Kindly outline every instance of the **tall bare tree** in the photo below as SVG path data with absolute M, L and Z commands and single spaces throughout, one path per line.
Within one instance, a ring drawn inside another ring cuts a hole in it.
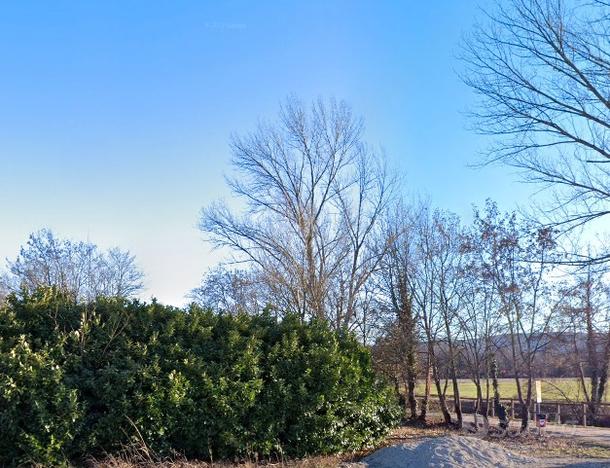
M 231 145 L 236 176 L 228 180 L 232 192 L 245 203 L 243 213 L 237 214 L 225 204 L 217 203 L 203 210 L 200 225 L 217 247 L 230 247 L 239 261 L 246 261 L 258 268 L 273 294 L 277 307 L 296 312 L 303 318 L 313 317 L 330 320 L 338 327 L 346 326 L 353 321 L 365 285 L 387 248 L 378 246 L 377 237 L 379 221 L 392 195 L 392 178 L 388 176 L 380 157 L 371 152 L 362 140 L 362 120 L 355 118 L 346 103 L 333 101 L 318 101 L 308 108 L 295 99 L 289 99 L 281 109 L 279 118 L 275 125 L 261 124 L 256 131 L 244 137 L 234 137 Z
M 446 423 L 452 423 L 452 418 L 447 404 L 446 387 L 442 385 L 443 374 L 447 371 L 452 379 L 455 395 L 455 408 L 459 425 L 461 423 L 461 412 L 459 408 L 459 388 L 456 393 L 457 384 L 455 371 L 456 357 L 453 337 L 454 326 L 454 310 L 452 306 L 453 298 L 449 290 L 451 271 L 454 267 L 451 250 L 455 245 L 449 237 L 457 220 L 454 216 L 437 210 L 433 211 L 426 203 L 413 211 L 413 235 L 410 273 L 407 277 L 411 296 L 412 305 L 415 309 L 423 340 L 426 344 L 426 374 L 433 382 L 438 395 L 440 408 Z M 441 358 L 441 351 L 448 351 L 447 359 Z M 425 399 L 427 400 L 430 388 L 427 384 Z M 427 409 L 423 403 L 421 410 L 424 415 Z
M 582 271 L 572 272 L 564 288 L 568 299 L 562 309 L 562 317 L 566 322 L 567 335 L 571 341 L 572 349 L 570 356 L 574 366 L 574 372 L 577 377 L 585 399 L 589 408 L 589 420 L 594 421 L 597 415 L 600 403 L 604 401 L 607 384 L 610 361 L 610 317 L 607 305 L 608 301 L 607 267 L 589 265 Z
M 548 228 L 533 227 L 529 222 L 518 219 L 514 213 L 501 214 L 494 203 L 488 203 L 484 214 L 476 213 L 475 220 L 479 233 L 477 241 L 480 247 L 481 262 L 485 269 L 485 275 L 493 284 L 499 299 L 499 311 L 506 334 L 506 343 L 499 346 L 500 350 L 507 349 L 521 409 L 521 426 L 524 431 L 528 427 L 533 394 L 533 383 L 536 376 L 536 361 L 549 343 L 552 324 L 559 310 L 558 306 L 561 301 L 557 296 L 552 279 L 553 271 L 557 266 L 554 258 L 556 245 L 553 231 Z
M 465 234 L 458 217 L 453 215 L 443 214 L 435 216 L 435 225 L 436 247 L 433 262 L 438 282 L 436 293 L 438 306 L 443 326 L 442 336 L 447 352 L 447 363 L 448 373 L 452 383 L 454 402 L 454 410 L 457 425 L 461 428 L 463 424 L 463 418 L 458 377 L 458 361 L 462 352 L 460 343 L 463 342 L 463 329 L 459 317 L 463 312 L 465 296 L 470 285 L 466 273 L 466 252 L 463 247 Z
M 464 81 L 481 97 L 479 109 L 473 112 L 478 130 L 496 137 L 486 162 L 500 161 L 520 169 L 525 180 L 540 183 L 552 189 L 553 196 L 550 207 L 550 221 L 555 225 L 572 227 L 589 223 L 610 213 L 610 171 L 610 99 L 607 92 L 610 87 L 610 3 L 597 0 L 512 0 L 499 4 L 495 11 L 488 13 L 488 21 L 477 27 L 466 44 Z M 573 261 L 606 261 L 610 256 L 604 254 L 592 259 L 576 257 Z
M 477 398 L 475 408 L 475 420 L 485 400 L 486 416 L 490 416 L 490 372 L 495 350 L 494 336 L 499 333 L 498 295 L 492 280 L 488 277 L 487 266 L 481 263 L 480 249 L 482 245 L 475 232 L 470 234 L 464 240 L 462 247 L 467 255 L 466 266 L 464 273 L 464 287 L 461 312 L 457 314 L 463 351 L 462 355 L 476 388 Z

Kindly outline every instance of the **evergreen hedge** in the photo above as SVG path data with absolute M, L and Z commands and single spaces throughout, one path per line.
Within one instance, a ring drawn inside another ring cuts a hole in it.
M 369 353 L 351 334 L 334 332 L 323 322 L 304 323 L 290 315 L 280 321 L 266 314 L 257 316 L 216 314 L 194 306 L 184 310 L 153 303 L 101 298 L 91 304 L 79 304 L 48 288 L 19 298 L 14 295 L 0 310 L 0 465 L 39 463 L 48 465 L 82 461 L 87 457 L 117 452 L 130 443 L 143 440 L 150 449 L 160 456 L 178 453 L 194 459 L 264 456 L 281 453 L 293 457 L 356 450 L 375 444 L 397 421 L 399 413 L 393 392 L 375 378 Z

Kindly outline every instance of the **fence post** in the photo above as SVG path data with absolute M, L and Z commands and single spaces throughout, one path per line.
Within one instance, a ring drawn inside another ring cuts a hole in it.
M 557 405 L 556 422 L 557 424 L 561 424 L 561 404 L 558 403 Z
M 515 417 L 515 411 L 514 400 L 512 399 L 510 400 L 511 406 L 511 419 L 514 419 Z
M 583 413 L 583 426 L 587 426 L 587 405 L 585 404 L 582 405 Z

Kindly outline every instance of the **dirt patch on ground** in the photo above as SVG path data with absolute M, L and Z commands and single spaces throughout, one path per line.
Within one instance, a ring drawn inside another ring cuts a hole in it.
M 382 449 L 363 459 L 359 465 L 363 467 L 378 468 L 414 467 L 437 466 L 447 468 L 470 466 L 482 467 L 513 467 L 533 463 L 534 459 L 514 453 L 497 444 L 491 443 L 476 437 L 455 434 L 447 436 L 425 439 L 416 445 L 402 444 Z

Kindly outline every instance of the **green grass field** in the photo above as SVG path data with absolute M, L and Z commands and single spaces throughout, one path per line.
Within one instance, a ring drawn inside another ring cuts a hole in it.
M 551 378 L 547 379 L 541 379 L 542 383 L 542 400 L 575 401 L 585 401 L 584 395 L 580 387 L 576 378 Z M 500 394 L 503 399 L 517 398 L 517 394 L 516 385 L 514 379 L 499 379 L 499 384 Z M 460 393 L 462 397 L 469 398 L 476 398 L 476 388 L 472 380 L 460 379 Z M 416 395 L 420 396 L 424 394 L 425 388 L 423 381 L 418 381 L 416 388 Z M 452 397 L 453 391 L 451 381 L 447 388 L 447 395 Z M 433 383 L 432 388 L 432 394 L 436 396 L 436 388 Z M 485 399 L 485 383 L 483 380 L 483 395 Z M 493 390 L 490 383 L 490 396 L 493 396 Z M 604 400 L 608 403 L 608 391 Z

